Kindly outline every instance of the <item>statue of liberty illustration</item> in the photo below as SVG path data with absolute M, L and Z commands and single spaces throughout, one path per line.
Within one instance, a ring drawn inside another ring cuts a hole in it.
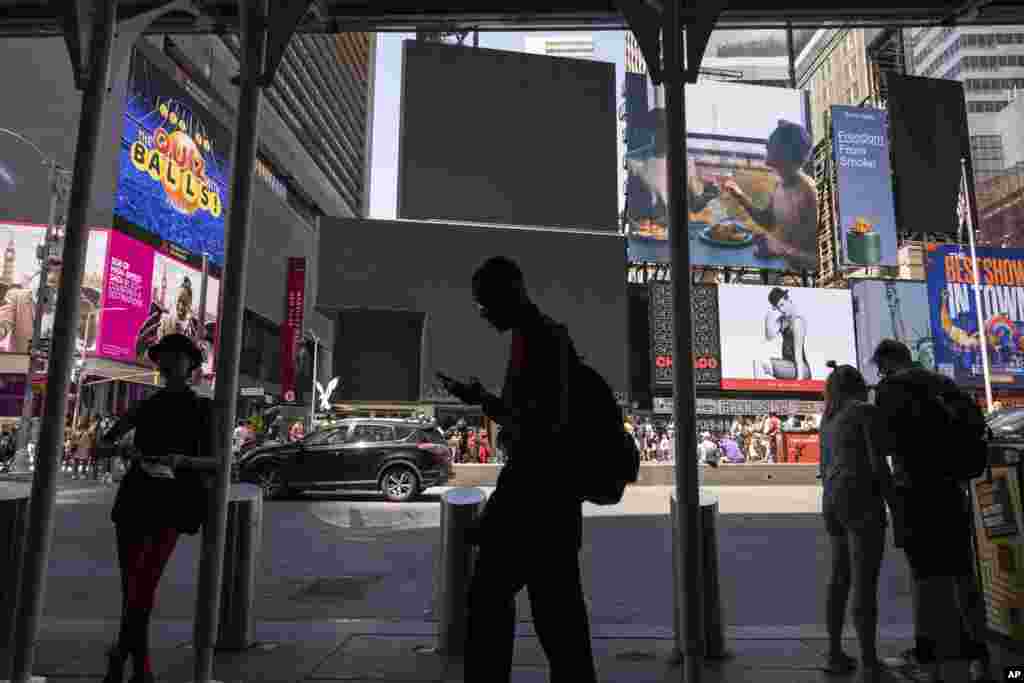
M 889 310 L 893 333 L 894 337 L 908 346 L 911 350 L 913 359 L 925 367 L 934 368 L 934 343 L 929 330 L 912 329 L 908 332 L 901 305 L 901 301 L 896 283 L 885 282 L 885 294 Z

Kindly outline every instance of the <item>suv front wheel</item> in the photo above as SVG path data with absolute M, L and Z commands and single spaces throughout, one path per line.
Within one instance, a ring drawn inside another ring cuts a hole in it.
M 390 502 L 405 502 L 410 500 L 418 494 L 419 482 L 416 472 L 410 467 L 406 465 L 394 465 L 385 470 L 381 478 L 381 491 Z
M 279 469 L 273 466 L 266 466 L 258 471 L 255 476 L 253 481 L 262 489 L 264 500 L 278 500 L 288 497 L 292 492 L 285 483 Z

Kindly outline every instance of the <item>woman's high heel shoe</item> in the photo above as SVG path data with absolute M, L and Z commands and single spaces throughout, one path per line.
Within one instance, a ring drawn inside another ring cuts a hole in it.
M 126 659 L 116 647 L 112 647 L 107 652 L 107 672 L 102 683 L 123 683 Z

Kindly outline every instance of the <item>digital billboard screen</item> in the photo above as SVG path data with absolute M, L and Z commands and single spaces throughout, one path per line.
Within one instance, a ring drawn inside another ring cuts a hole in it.
M 401 219 L 461 221 L 520 226 L 538 226 L 617 231 L 620 197 L 615 64 L 605 62 L 410 40 L 403 42 L 397 166 L 398 176 L 396 216 Z
M 814 271 L 817 267 L 817 194 L 813 179 L 804 171 L 812 151 L 805 94 L 799 91 L 772 87 L 719 83 L 701 83 L 686 87 L 689 209 L 688 228 L 692 265 L 750 267 L 787 271 Z M 625 218 L 631 262 L 668 262 L 666 124 L 662 90 L 653 88 L 644 74 L 626 74 L 625 90 L 627 193 Z
M 880 380 L 876 366 L 871 362 L 871 358 L 879 343 L 885 339 L 894 339 L 902 342 L 910 348 L 914 360 L 929 369 L 935 369 L 934 346 L 930 322 L 928 290 L 925 282 L 913 281 L 850 279 L 850 290 L 852 295 L 858 355 L 858 367 L 869 385 L 877 384 Z
M 100 333 L 97 355 L 111 360 L 150 366 L 147 351 L 168 333 L 182 333 L 192 338 L 202 349 L 204 357 L 202 372 L 207 377 L 213 376 L 214 350 L 219 298 L 219 280 L 208 277 L 205 322 L 200 318 L 202 275 L 201 271 L 149 245 L 116 231 L 111 231 L 106 258 Z
M 721 356 L 719 343 L 717 295 L 716 286 L 711 284 L 694 284 L 691 303 L 693 327 L 693 358 L 696 387 L 719 388 L 721 379 Z M 652 368 L 652 385 L 673 387 L 673 351 L 674 313 L 672 287 L 671 283 L 650 283 L 650 316 Z
M 177 245 L 194 254 L 207 254 L 214 263 L 223 265 L 226 206 L 229 183 L 229 164 L 231 141 L 228 131 L 174 79 L 167 75 L 136 49 L 132 58 L 120 146 L 119 171 L 114 208 L 115 217 Z
M 33 331 L 33 323 L 38 304 L 37 297 L 41 270 L 37 250 L 45 241 L 46 225 L 21 223 L 0 223 L 0 352 L 23 354 L 29 353 Z M 97 315 L 100 309 L 104 271 L 108 242 L 108 231 L 99 229 L 90 230 L 81 294 L 78 350 L 95 351 L 97 336 Z M 40 338 L 46 340 L 51 338 L 54 318 L 54 301 L 44 305 Z M 57 261 L 49 266 L 48 283 L 54 292 L 59 283 L 62 269 Z
M 833 134 L 833 157 L 835 163 L 840 227 L 839 234 L 840 243 L 838 253 L 842 254 L 842 263 L 851 267 L 897 266 L 897 241 L 895 208 L 892 189 L 892 174 L 890 164 L 888 114 L 882 110 L 862 107 L 832 106 L 831 111 Z
M 972 261 L 967 250 L 957 245 L 942 245 L 927 253 L 927 283 L 936 370 L 965 386 L 980 386 L 984 383 L 982 351 L 982 343 L 987 343 L 991 382 L 997 386 L 1024 386 L 1024 249 L 977 248 L 983 334 L 979 334 L 978 317 L 974 285 Z
M 719 323 L 722 360 L 722 389 L 734 390 L 821 392 L 829 372 L 827 361 L 856 365 L 851 295 L 848 290 L 740 285 L 719 285 L 718 290 Z

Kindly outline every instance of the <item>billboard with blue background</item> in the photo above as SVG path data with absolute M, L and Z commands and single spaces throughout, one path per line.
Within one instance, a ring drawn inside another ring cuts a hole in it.
M 892 189 L 887 113 L 881 110 L 861 107 L 833 106 L 831 112 L 833 139 L 833 152 L 836 168 L 841 262 L 846 266 L 897 266 L 897 243 L 895 210 Z
M 149 232 L 194 254 L 207 254 L 214 263 L 223 265 L 225 227 L 229 182 L 230 134 L 220 123 L 186 91 L 184 85 L 165 73 L 136 49 L 132 58 L 123 128 L 120 144 L 119 174 L 114 209 L 115 223 L 119 218 L 135 227 Z
M 984 334 L 979 335 L 979 329 L 971 260 L 968 249 L 958 245 L 941 245 L 928 252 L 927 280 L 936 369 L 964 386 L 982 386 L 983 382 L 981 343 L 987 343 L 993 386 L 1024 386 L 1024 249 L 977 248 Z

